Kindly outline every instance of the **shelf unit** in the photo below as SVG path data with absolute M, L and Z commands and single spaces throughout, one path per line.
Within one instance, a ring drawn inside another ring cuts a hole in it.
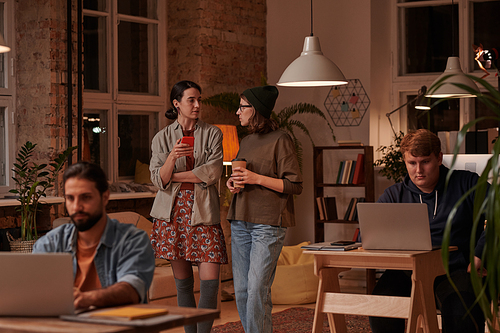
M 348 221 L 340 219 L 334 220 L 320 220 L 318 210 L 316 199 L 318 197 L 323 197 L 325 188 L 331 187 L 342 188 L 353 188 L 357 187 L 364 188 L 365 202 L 374 202 L 375 198 L 374 189 L 373 146 L 320 146 L 314 147 L 313 154 L 313 162 L 314 166 L 313 170 L 314 176 L 314 205 L 315 209 L 314 222 L 314 234 L 315 242 L 324 242 L 324 228 L 325 223 L 343 223 L 356 224 L 358 221 Z M 324 152 L 329 150 L 346 151 L 353 151 L 354 154 L 356 150 L 364 154 L 364 169 L 365 183 L 361 184 L 338 184 L 331 182 L 325 183 L 324 162 Z

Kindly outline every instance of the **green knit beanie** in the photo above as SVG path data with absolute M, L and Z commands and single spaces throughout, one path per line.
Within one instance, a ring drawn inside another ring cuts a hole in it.
M 244 90 L 243 94 L 248 100 L 249 103 L 264 117 L 269 119 L 273 110 L 277 98 L 279 93 L 278 89 L 274 86 L 260 86 Z

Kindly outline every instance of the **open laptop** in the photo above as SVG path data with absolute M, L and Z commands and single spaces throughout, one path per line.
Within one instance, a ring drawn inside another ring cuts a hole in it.
M 50 253 L 40 254 L 5 252 L 0 252 L 0 316 L 56 316 L 74 313 L 73 298 L 73 272 L 71 255 L 67 253 Z
M 358 203 L 357 206 L 362 246 L 366 250 L 413 250 L 418 251 L 433 250 L 432 246 L 428 216 L 427 205 L 419 203 Z

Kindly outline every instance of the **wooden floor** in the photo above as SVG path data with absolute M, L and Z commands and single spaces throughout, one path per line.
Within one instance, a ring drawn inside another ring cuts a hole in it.
M 347 272 L 343 279 L 340 280 L 342 291 L 352 293 L 366 293 L 366 290 L 364 276 L 364 270 L 355 271 Z M 235 301 L 234 299 L 230 301 L 223 301 L 221 304 L 221 310 L 220 319 L 214 320 L 214 326 L 221 325 L 230 322 L 240 321 Z M 273 305 L 273 313 L 282 311 L 294 307 L 301 307 L 314 308 L 316 303 L 309 303 L 311 304 Z M 234 296 L 234 290 L 232 286 L 232 281 L 229 281 L 222 284 L 222 289 L 228 294 Z M 184 333 L 184 329 L 181 326 L 180 328 L 170 329 L 164 333 Z

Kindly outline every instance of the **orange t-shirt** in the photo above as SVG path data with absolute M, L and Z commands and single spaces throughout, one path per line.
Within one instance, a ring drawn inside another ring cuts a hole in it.
M 94 259 L 98 243 L 92 246 L 86 247 L 81 241 L 78 237 L 77 246 L 77 271 L 74 283 L 74 287 L 78 288 L 81 291 L 87 291 L 99 289 L 101 288 L 101 284 L 98 276 L 94 262 Z

